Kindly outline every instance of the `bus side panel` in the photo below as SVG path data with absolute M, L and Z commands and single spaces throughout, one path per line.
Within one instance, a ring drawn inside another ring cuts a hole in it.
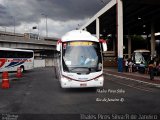
M 25 70 L 28 70 L 33 69 L 33 60 L 35 59 L 31 58 L 30 58 L 24 61 L 25 60 L 17 58 L 15 59 L 11 58 L 7 58 L 6 60 L 5 58 L 5 64 L 4 62 L 3 66 L 0 67 L 0 72 L 7 71 L 17 71 L 17 68 L 23 66 Z
M 21 65 L 19 67 L 23 65 L 25 70 L 30 70 L 34 68 L 34 58 L 29 58 L 28 60 Z

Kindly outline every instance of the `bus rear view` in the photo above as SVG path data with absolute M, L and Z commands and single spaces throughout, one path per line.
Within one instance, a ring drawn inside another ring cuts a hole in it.
M 58 42 L 57 46 L 57 50 L 60 51 L 59 68 L 59 77 L 60 83 L 62 88 L 72 88 L 91 87 L 102 87 L 103 85 L 104 80 L 103 73 L 103 65 L 102 52 L 101 43 L 104 48 L 102 49 L 105 50 L 107 49 L 106 42 L 104 41 L 100 41 L 89 33 L 85 31 L 79 30 L 75 30 L 68 33 L 62 37 L 62 39 Z

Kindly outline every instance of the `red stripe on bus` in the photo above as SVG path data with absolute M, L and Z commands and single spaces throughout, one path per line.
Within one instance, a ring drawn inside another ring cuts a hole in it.
M 0 67 L 1 67 L 5 64 L 6 60 L 7 59 L 0 59 Z

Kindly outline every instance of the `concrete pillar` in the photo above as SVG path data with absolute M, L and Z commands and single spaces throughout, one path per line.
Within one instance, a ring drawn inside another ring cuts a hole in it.
M 131 58 L 131 37 L 132 36 L 128 35 L 128 58 Z
M 99 18 L 96 18 L 96 36 L 99 40 L 100 36 L 100 27 Z
M 153 22 L 152 21 L 151 28 L 151 58 L 153 58 L 155 54 L 155 27 Z
M 117 32 L 118 46 L 118 72 L 123 72 L 123 5 L 122 0 L 117 0 Z

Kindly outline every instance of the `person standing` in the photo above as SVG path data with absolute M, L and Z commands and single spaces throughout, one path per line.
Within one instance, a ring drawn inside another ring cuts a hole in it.
M 126 58 L 125 63 L 125 71 L 128 72 L 128 60 Z
M 131 59 L 130 58 L 128 65 L 129 74 L 130 73 L 132 73 L 132 69 L 133 63 Z

